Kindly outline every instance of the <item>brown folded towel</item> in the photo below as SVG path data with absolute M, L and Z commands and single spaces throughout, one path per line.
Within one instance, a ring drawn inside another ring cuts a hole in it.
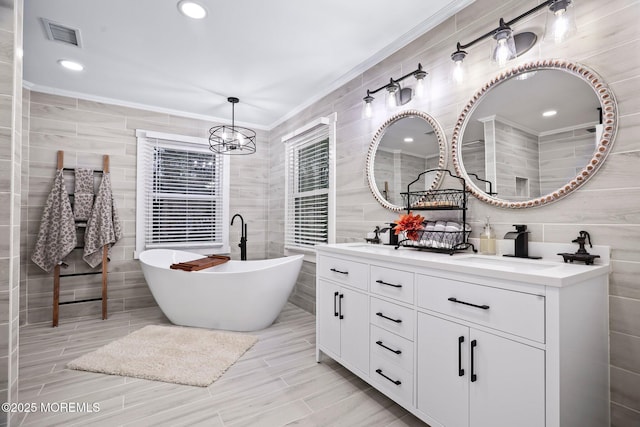
M 218 265 L 222 264 L 230 260 L 230 257 L 226 256 L 216 255 L 210 255 L 206 257 L 186 262 L 180 263 L 171 264 L 170 269 L 177 269 L 187 271 L 196 271 L 212 267 Z

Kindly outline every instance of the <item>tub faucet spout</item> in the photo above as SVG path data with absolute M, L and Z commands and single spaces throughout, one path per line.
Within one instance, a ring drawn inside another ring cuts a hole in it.
M 244 221 L 243 217 L 239 214 L 237 213 L 232 217 L 231 224 L 229 225 L 233 225 L 233 223 L 236 217 L 239 217 L 241 222 L 241 237 L 239 245 L 241 253 L 241 260 L 244 261 L 246 260 L 246 252 L 247 230 L 247 226 Z

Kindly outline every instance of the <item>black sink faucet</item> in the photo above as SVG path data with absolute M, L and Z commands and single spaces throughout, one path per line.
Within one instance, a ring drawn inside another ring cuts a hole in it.
M 239 245 L 241 253 L 241 260 L 244 261 L 246 260 L 246 252 L 247 230 L 247 226 L 244 221 L 243 217 L 239 214 L 235 214 L 232 218 L 230 226 L 234 224 L 233 223 L 236 217 L 239 217 L 241 221 L 241 237 Z
M 509 254 L 504 254 L 504 256 L 523 258 L 532 258 L 537 259 L 541 257 L 530 257 L 528 254 L 528 236 L 529 232 L 526 225 L 514 225 L 516 231 L 507 232 L 504 237 L 504 239 L 511 239 L 515 240 L 515 252 L 513 255 Z

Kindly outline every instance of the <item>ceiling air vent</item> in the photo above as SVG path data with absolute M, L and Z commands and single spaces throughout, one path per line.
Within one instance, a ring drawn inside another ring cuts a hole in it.
M 47 19 L 42 18 L 46 34 L 48 39 L 72 45 L 79 47 L 81 47 L 80 31 L 51 21 Z

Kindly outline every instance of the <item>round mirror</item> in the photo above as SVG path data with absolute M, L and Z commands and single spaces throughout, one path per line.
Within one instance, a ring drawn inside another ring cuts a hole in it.
M 452 139 L 453 161 L 456 172 L 466 180 L 469 191 L 482 201 L 501 207 L 516 208 L 539 206 L 558 200 L 577 188 L 596 172 L 611 149 L 617 126 L 616 106 L 614 96 L 600 77 L 593 71 L 582 65 L 561 61 L 549 60 L 525 64 L 500 75 L 478 91 L 464 109 L 457 122 Z
M 370 189 L 377 201 L 386 208 L 397 212 L 406 209 L 402 201 L 401 192 L 407 192 L 407 185 L 427 169 L 444 168 L 446 161 L 446 142 L 443 131 L 437 122 L 429 115 L 414 109 L 396 114 L 383 123 L 376 133 L 370 145 L 367 158 L 367 176 Z M 442 178 L 442 172 L 426 173 L 412 188 L 428 190 L 437 188 Z

